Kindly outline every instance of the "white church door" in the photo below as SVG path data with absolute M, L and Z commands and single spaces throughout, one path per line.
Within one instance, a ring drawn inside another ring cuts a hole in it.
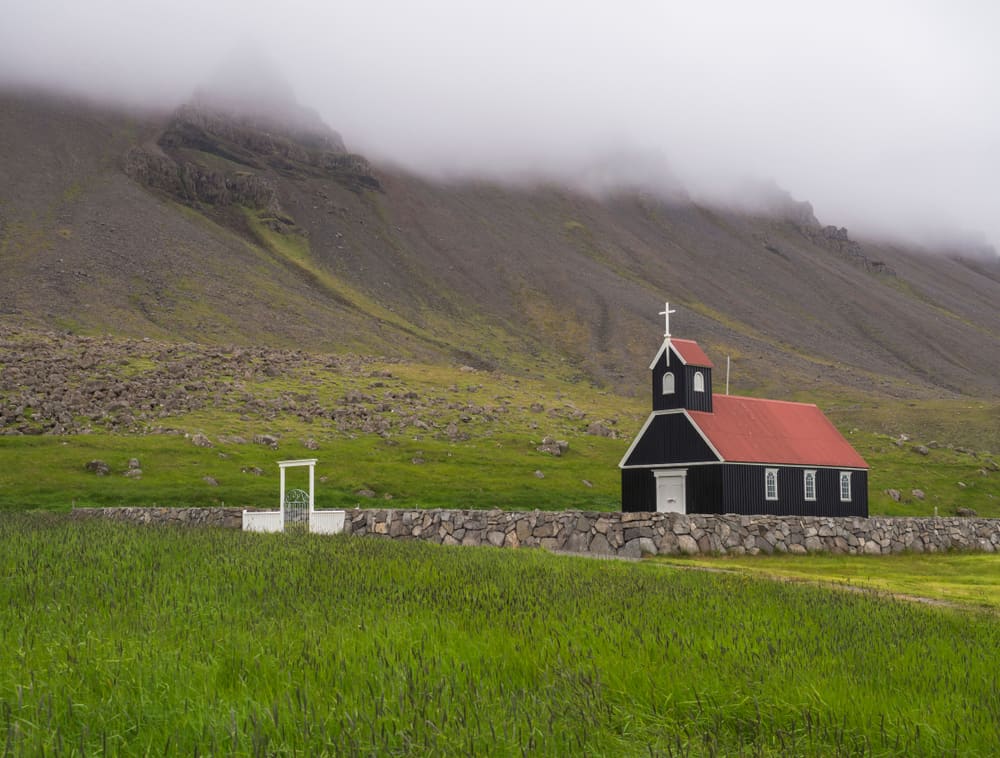
M 669 512 L 686 513 L 686 469 L 666 469 L 654 471 L 656 483 L 656 508 L 658 512 Z

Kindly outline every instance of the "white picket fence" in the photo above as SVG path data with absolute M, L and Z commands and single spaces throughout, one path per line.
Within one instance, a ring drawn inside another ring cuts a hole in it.
M 264 532 L 282 532 L 284 528 L 284 517 L 282 511 L 248 511 L 244 510 L 242 516 L 242 527 L 243 531 Z M 344 531 L 346 511 L 340 510 L 313 510 L 308 512 L 308 529 L 310 533 L 327 534 L 338 534 Z

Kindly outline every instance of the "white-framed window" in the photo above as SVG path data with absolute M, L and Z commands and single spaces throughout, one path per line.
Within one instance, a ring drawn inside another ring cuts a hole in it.
M 851 472 L 847 471 L 843 471 L 839 473 L 840 499 L 843 502 L 849 502 L 852 500 L 851 491 Z
M 778 498 L 778 469 L 772 468 L 765 469 L 765 498 L 769 501 L 776 501 Z
M 816 470 L 804 470 L 804 499 L 807 501 L 816 501 Z
M 705 392 L 705 387 L 704 376 L 701 371 L 695 371 L 693 379 L 693 388 L 695 392 Z
M 675 393 L 675 378 L 673 372 L 667 372 L 663 375 L 662 386 L 662 394 L 667 395 Z

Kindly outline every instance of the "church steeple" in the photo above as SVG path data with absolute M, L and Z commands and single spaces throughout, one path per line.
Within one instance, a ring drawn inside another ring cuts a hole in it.
M 654 411 L 676 409 L 712 412 L 712 386 L 711 377 L 712 363 L 698 345 L 694 341 L 673 338 L 670 331 L 670 314 L 675 313 L 666 302 L 664 310 L 658 314 L 665 317 L 664 340 L 650 366 L 652 377 L 652 407 Z

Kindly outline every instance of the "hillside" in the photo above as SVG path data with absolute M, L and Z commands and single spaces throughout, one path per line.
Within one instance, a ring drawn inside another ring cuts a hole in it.
M 647 363 L 663 329 L 656 315 L 666 298 L 679 307 L 674 332 L 700 341 L 716 359 L 733 356 L 733 391 L 782 397 L 993 398 L 1000 390 L 995 366 L 1000 365 L 1000 265 L 996 258 L 964 259 L 851 239 L 845 230 L 819 224 L 808 205 L 775 194 L 766 215 L 702 207 L 677 194 L 669 202 L 635 190 L 602 199 L 555 185 L 507 186 L 482 182 L 435 183 L 349 154 L 335 131 L 308 119 L 291 128 L 233 115 L 196 101 L 171 114 L 136 113 L 56 98 L 7 91 L 0 98 L 0 317 L 8 325 L 124 336 L 385 355 L 594 382 L 628 394 L 645 393 Z

